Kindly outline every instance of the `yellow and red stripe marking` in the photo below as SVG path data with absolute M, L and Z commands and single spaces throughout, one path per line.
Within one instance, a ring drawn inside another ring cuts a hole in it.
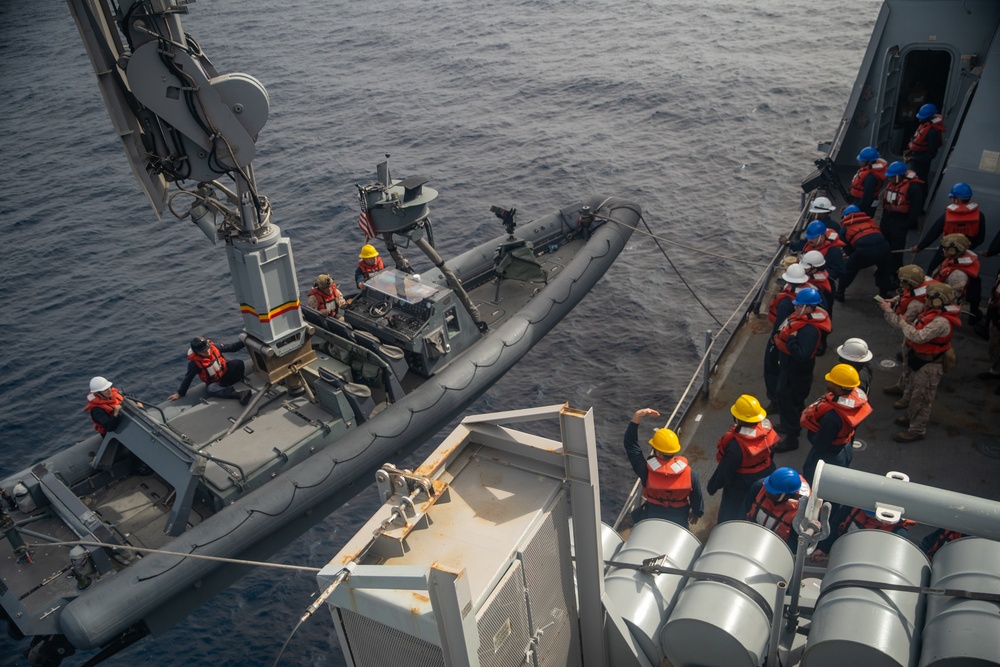
M 267 323 L 283 314 L 293 310 L 298 310 L 300 307 L 300 301 L 296 299 L 280 305 L 263 314 L 258 314 L 254 308 L 247 304 L 241 304 L 240 309 L 243 314 L 257 317 L 261 323 Z

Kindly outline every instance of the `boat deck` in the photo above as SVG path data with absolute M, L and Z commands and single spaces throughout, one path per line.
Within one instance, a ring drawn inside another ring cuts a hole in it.
M 858 429 L 852 468 L 880 474 L 895 470 L 907 474 L 911 481 L 1000 501 L 1000 418 L 1000 395 L 993 394 L 996 382 L 977 379 L 977 375 L 988 368 L 986 344 L 967 324 L 957 331 L 952 341 L 958 356 L 958 365 L 941 380 L 925 440 L 903 445 L 892 440 L 894 434 L 904 429 L 893 422 L 903 412 L 892 408 L 897 397 L 885 395 L 881 389 L 896 383 L 901 367 L 898 355 L 903 335 L 887 323 L 873 298 L 876 293 L 872 269 L 864 269 L 847 291 L 846 303 L 834 303 L 833 326 L 825 356 L 819 357 L 807 405 L 825 392 L 824 376 L 838 361 L 835 349 L 849 337 L 863 337 L 874 354 L 870 397 L 874 412 Z M 712 377 L 710 397 L 699 396 L 687 411 L 678 430 L 684 452 L 705 485 L 716 466 L 715 453 L 716 441 L 733 422 L 729 409 L 741 393 L 750 393 L 766 403 L 763 379 L 763 352 L 771 327 L 765 313 L 773 288 L 761 305 L 764 312 L 739 329 Z M 715 524 L 721 492 L 712 497 L 706 495 L 706 516 L 692 529 L 703 541 Z M 797 451 L 775 454 L 775 465 L 801 468 L 810 447 L 804 431 Z M 919 526 L 910 535 L 915 538 L 929 530 Z

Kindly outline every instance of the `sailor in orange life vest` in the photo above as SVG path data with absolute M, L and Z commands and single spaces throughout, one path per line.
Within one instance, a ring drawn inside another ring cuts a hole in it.
M 355 281 L 359 289 L 364 289 L 364 283 L 375 274 L 385 269 L 384 264 L 376 248 L 369 244 L 365 244 L 362 248 L 359 254 L 359 262 L 355 272 Z
M 744 505 L 745 515 L 748 520 L 768 528 L 785 541 L 794 553 L 797 547 L 797 536 L 793 527 L 793 521 L 799 509 L 800 500 L 808 498 L 811 492 L 808 482 L 792 467 L 783 467 L 777 469 L 764 479 L 755 481 L 747 495 Z
M 889 243 L 892 253 L 892 267 L 895 272 L 903 264 L 902 252 L 906 247 L 906 237 L 909 230 L 917 228 L 919 215 L 922 211 L 925 191 L 924 181 L 913 171 L 908 169 L 903 162 L 897 161 L 890 164 L 886 171 L 887 179 L 882 192 L 883 214 L 880 224 L 880 230 Z
M 888 299 L 891 295 L 892 285 L 892 256 L 888 242 L 873 219 L 853 204 L 844 208 L 841 223 L 844 230 L 843 238 L 847 245 L 849 255 L 846 262 L 844 277 L 838 281 L 835 297 L 838 301 L 845 302 L 845 291 L 852 284 L 860 270 L 874 265 L 876 269 L 875 274 L 875 282 L 881 296 Z
M 121 420 L 120 412 L 124 398 L 113 385 L 110 381 L 103 377 L 98 376 L 91 379 L 90 384 L 90 392 L 87 397 L 88 403 L 84 410 L 89 412 L 94 424 L 95 430 L 102 435 L 117 428 Z
M 878 518 L 875 511 L 844 505 L 840 505 L 830 519 L 831 531 L 830 536 L 821 542 L 810 556 L 810 560 L 817 561 L 824 559 L 831 549 L 834 542 L 842 535 L 859 530 L 880 530 L 894 533 L 903 537 L 908 537 L 908 530 L 916 524 L 913 520 L 903 519 L 896 523 L 887 523 Z
M 927 182 L 931 164 L 942 145 L 942 137 L 946 130 L 942 116 L 934 104 L 925 104 L 920 107 L 915 116 L 919 122 L 918 126 L 910 140 L 907 149 L 904 153 L 904 158 L 920 180 Z
M 783 288 L 772 298 L 768 308 L 768 318 L 772 325 L 771 335 L 766 343 L 764 357 L 764 379 L 768 404 L 767 411 L 777 411 L 777 397 L 778 379 L 780 375 L 779 360 L 780 354 L 774 342 L 774 335 L 789 316 L 793 314 L 795 308 L 794 299 L 798 292 L 807 287 L 811 287 L 808 282 L 808 277 L 802 264 L 796 263 L 790 265 L 780 277 L 785 284 Z
M 647 459 L 642 452 L 638 439 L 638 429 L 641 418 L 649 416 L 659 416 L 659 412 L 650 408 L 644 408 L 636 411 L 625 432 L 624 445 L 630 464 L 642 483 L 644 503 L 632 512 L 633 524 L 647 518 L 665 519 L 685 527 L 696 524 L 705 511 L 700 482 L 697 475 L 690 467 L 686 458 L 676 455 L 680 450 L 679 440 L 673 431 L 665 428 L 657 429 L 649 443 L 653 448 L 652 456 Z
M 718 440 L 716 456 L 718 464 L 707 484 L 707 492 L 713 496 L 719 489 L 723 491 L 719 510 L 718 523 L 746 518 L 744 502 L 748 492 L 754 482 L 771 474 L 775 468 L 772 458 L 772 449 L 779 437 L 773 429 L 765 411 L 755 397 L 743 394 L 730 406 L 735 424 Z
M 876 148 L 870 146 L 861 150 L 857 158 L 859 168 L 852 180 L 850 187 L 850 203 L 857 206 L 859 210 L 867 215 L 873 214 L 877 203 L 877 199 L 886 177 L 886 171 L 888 164 L 880 155 Z
M 199 336 L 192 339 L 187 356 L 189 361 L 186 374 L 177 392 L 169 396 L 168 400 L 173 401 L 185 396 L 196 374 L 206 385 L 206 391 L 211 396 L 237 399 L 245 406 L 251 398 L 251 390 L 236 390 L 233 385 L 244 378 L 245 372 L 244 362 L 240 359 L 227 360 L 222 353 L 237 351 L 246 347 L 242 339 L 230 344 L 217 345 L 203 336 Z
M 804 410 L 801 419 L 801 424 L 808 432 L 811 449 L 804 462 L 803 475 L 808 480 L 812 480 L 818 461 L 822 460 L 828 465 L 849 467 L 853 457 L 853 442 L 856 429 L 872 412 L 867 395 L 859 388 L 860 382 L 859 374 L 855 368 L 846 364 L 837 364 L 825 376 L 827 383 L 827 393 Z
M 921 251 L 951 234 L 962 234 L 969 239 L 969 250 L 977 250 L 985 240 L 987 220 L 978 203 L 971 201 L 973 190 L 967 183 L 959 182 L 954 185 L 949 193 L 950 203 L 936 221 L 926 229 L 922 239 L 910 250 L 915 253 Z M 982 287 L 981 278 L 976 277 L 969 283 L 967 300 L 971 311 L 970 324 L 976 324 L 981 318 L 980 308 Z M 927 268 L 927 273 L 931 275 L 944 259 L 943 248 L 937 248 Z
M 926 299 L 925 308 L 912 324 L 900 317 L 889 301 L 883 301 L 879 304 L 888 323 L 903 332 L 907 351 L 905 362 L 909 369 L 905 386 L 886 387 L 885 393 L 901 395 L 901 399 L 894 404 L 895 409 L 908 409 L 907 415 L 896 418 L 898 424 L 907 426 L 906 430 L 896 434 L 893 439 L 899 442 L 913 442 L 924 438 L 938 384 L 945 371 L 953 365 L 954 357 L 950 342 L 955 329 L 961 326 L 958 307 L 953 305 L 955 294 L 951 287 L 944 283 L 932 282 L 926 288 Z
M 810 286 L 798 292 L 793 301 L 795 310 L 772 337 L 779 354 L 778 360 L 779 372 L 776 395 L 781 423 L 777 430 L 785 436 L 775 448 L 774 452 L 784 452 L 797 449 L 801 429 L 800 420 L 805 401 L 811 390 L 815 361 L 821 342 L 822 334 L 832 331 L 829 315 L 821 306 L 822 298 L 819 291 Z
M 919 545 L 920 549 L 931 559 L 941 547 L 950 542 L 967 536 L 962 533 L 948 529 L 938 528 L 927 535 L 922 539 Z
M 945 236 L 951 234 L 962 234 L 970 240 L 969 248 L 975 250 L 984 242 L 986 234 L 986 218 L 976 202 L 972 202 L 973 190 L 967 183 L 959 182 L 952 187 L 949 193 L 951 202 L 933 224 L 927 227 L 920 241 L 910 249 L 914 253 L 921 251 L 940 241 Z M 932 273 L 942 261 L 945 256 L 939 247 L 928 266 L 927 273 Z
M 308 294 L 307 307 L 314 309 L 324 316 L 344 319 L 339 310 L 349 303 L 340 291 L 330 275 L 326 274 L 320 274 L 314 283 L 313 288 Z

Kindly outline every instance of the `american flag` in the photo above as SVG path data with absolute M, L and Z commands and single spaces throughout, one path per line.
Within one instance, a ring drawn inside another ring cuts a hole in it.
M 371 221 L 369 214 L 365 195 L 364 191 L 359 188 L 359 199 L 361 208 L 361 212 L 359 217 L 358 226 L 364 234 L 366 243 L 370 240 L 376 237 L 376 232 Z

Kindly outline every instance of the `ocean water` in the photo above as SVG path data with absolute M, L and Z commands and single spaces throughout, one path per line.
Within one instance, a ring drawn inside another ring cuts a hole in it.
M 714 319 L 724 320 L 752 283 L 756 269 L 742 262 L 765 262 L 798 214 L 801 179 L 811 170 L 817 144 L 834 136 L 878 9 L 879 0 L 652 2 L 557 0 L 470 2 L 405 0 L 394 4 L 250 0 L 200 0 L 184 23 L 221 72 L 248 72 L 268 87 L 272 113 L 257 143 L 256 179 L 293 246 L 302 287 L 323 271 L 349 283 L 360 244 L 354 183 L 371 181 L 375 163 L 390 153 L 394 176 L 424 174 L 441 193 L 432 210 L 439 248 L 446 257 L 502 231 L 489 206 L 516 206 L 523 222 L 591 193 L 620 195 L 641 204 L 650 227 L 665 238 L 724 258 L 665 244 L 678 276 L 648 237 L 636 234 L 619 260 L 583 303 L 472 408 L 478 412 L 560 403 L 595 409 L 600 447 L 604 519 L 611 521 L 634 480 L 619 444 L 624 423 L 635 408 L 649 405 L 669 413 L 694 368 Z M 150 402 L 164 399 L 180 382 L 187 342 L 195 333 L 234 339 L 241 325 L 224 254 L 188 222 L 156 218 L 134 181 L 107 116 L 93 72 L 67 8 L 59 2 L 0 3 L 0 175 L 0 215 L 5 243 L 2 274 L 4 352 L 0 365 L 0 478 L 90 434 L 83 408 L 88 378 L 101 373 Z M 160 638 L 147 639 L 106 662 L 110 665 L 270 665 L 315 588 L 313 576 L 259 568 Z M 326 563 L 375 505 L 372 489 L 277 554 L 274 561 L 319 567 Z M 344 665 L 327 614 L 323 610 L 297 632 L 282 660 L 282 665 Z M 24 646 L 1 636 L 0 665 L 17 665 Z

